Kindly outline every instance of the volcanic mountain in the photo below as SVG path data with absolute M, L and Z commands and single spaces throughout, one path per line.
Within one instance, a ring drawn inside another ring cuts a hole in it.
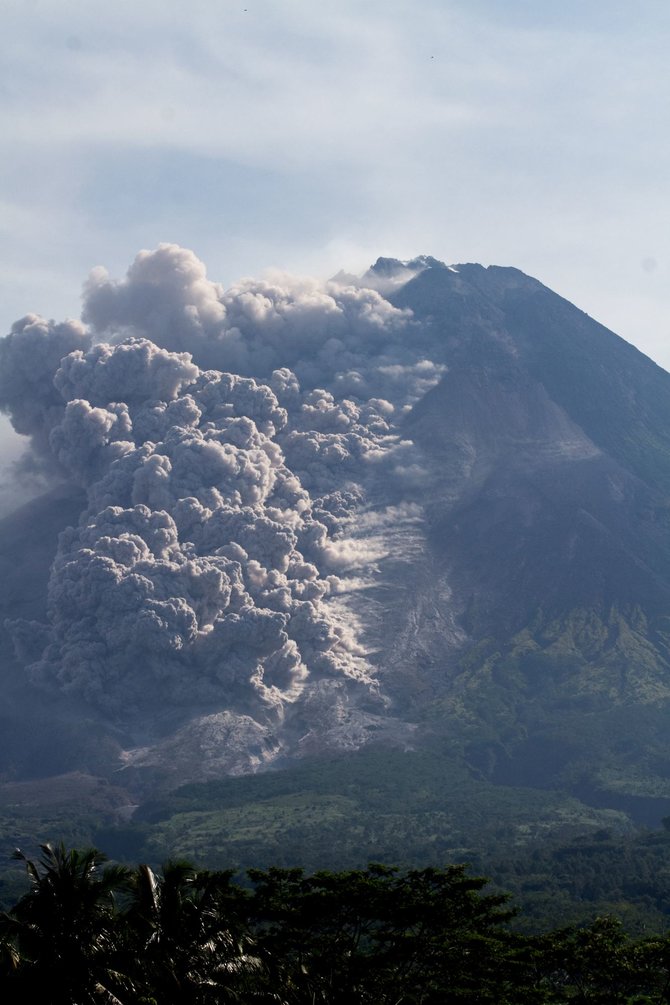
M 341 274 L 325 285 L 301 280 L 285 286 L 250 280 L 228 291 L 209 281 L 193 253 L 168 245 L 140 254 L 122 281 L 94 272 L 86 287 L 82 325 L 23 318 L 0 347 L 0 404 L 31 442 L 32 458 L 56 487 L 1 522 L 4 726 L 0 754 L 6 785 L 76 772 L 112 781 L 134 802 L 183 783 L 300 765 L 366 749 L 445 757 L 479 785 L 570 793 L 587 805 L 640 814 L 670 807 L 670 374 L 539 282 L 512 268 L 382 258 L 361 278 Z

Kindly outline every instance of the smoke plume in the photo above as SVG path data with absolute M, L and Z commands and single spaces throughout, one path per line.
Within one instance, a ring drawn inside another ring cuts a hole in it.
M 170 244 L 138 254 L 124 279 L 116 281 L 97 268 L 85 284 L 82 321 L 56 324 L 28 314 L 0 344 L 0 406 L 43 467 L 84 487 L 88 501 L 79 523 L 62 534 L 49 582 L 47 624 L 13 624 L 15 643 L 35 682 L 115 715 L 142 715 L 158 699 L 163 707 L 233 710 L 240 716 L 281 715 L 328 681 L 373 694 L 374 673 L 358 640 L 344 623 L 333 597 L 346 595 L 348 575 L 375 557 L 346 533 L 378 478 L 406 478 L 408 445 L 399 434 L 398 421 L 411 403 L 438 380 L 444 366 L 428 357 L 413 333 L 411 314 L 394 308 L 377 290 L 358 285 L 283 277 L 243 281 L 227 291 L 207 278 L 205 268 L 192 252 Z

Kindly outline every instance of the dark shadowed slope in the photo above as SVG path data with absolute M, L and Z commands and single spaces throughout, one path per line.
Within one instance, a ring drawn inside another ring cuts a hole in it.
M 109 755 L 97 729 L 78 710 L 51 696 L 47 698 L 28 684 L 24 667 L 16 657 L 11 639 L 4 624 L 0 628 L 0 687 L 3 691 L 0 715 L 0 778 L 8 780 L 58 774 L 77 769 L 99 768 Z M 49 572 L 56 550 L 58 534 L 69 525 L 76 523 L 84 503 L 81 490 L 63 485 L 18 509 L 0 521 L 0 607 L 4 617 L 21 617 L 29 620 L 43 619 L 46 609 Z
M 435 478 L 427 506 L 430 541 L 450 582 L 469 640 L 464 658 L 444 666 L 445 720 L 470 721 L 470 757 L 492 777 L 609 790 L 610 805 L 617 805 L 617 792 L 668 795 L 668 745 L 665 738 L 670 694 L 669 635 L 670 581 L 670 376 L 623 340 L 518 270 L 465 265 L 456 272 L 433 269 L 422 272 L 394 296 L 396 304 L 410 307 L 443 343 L 450 370 L 439 385 L 418 402 L 404 428 L 428 457 Z

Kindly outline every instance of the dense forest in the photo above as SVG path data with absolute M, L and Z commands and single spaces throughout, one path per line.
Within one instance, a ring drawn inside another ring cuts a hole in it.
M 633 1005 L 670 1002 L 670 938 L 661 935 L 632 938 L 613 917 L 601 917 L 585 927 L 570 926 L 535 935 L 519 932 L 507 895 L 491 892 L 487 879 L 472 875 L 464 865 L 403 871 L 375 863 L 361 870 L 307 874 L 299 869 L 250 870 L 243 881 L 228 871 L 201 871 L 186 862 L 171 861 L 157 873 L 145 864 L 134 867 L 107 863 L 104 855 L 94 849 L 74 850 L 45 843 L 39 862 L 17 852 L 27 870 L 30 887 L 0 919 L 0 991 L 3 1002 L 39 1002 L 43 1005 L 77 1005 L 96 1002 L 124 1005 L 236 1003 L 369 1003 L 395 1005 L 472 1002 L 511 1005 L 570 1002 Z

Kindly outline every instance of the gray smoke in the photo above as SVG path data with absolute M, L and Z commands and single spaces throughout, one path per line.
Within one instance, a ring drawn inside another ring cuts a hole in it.
M 62 418 L 65 402 L 54 386 L 53 379 L 62 359 L 72 351 L 88 348 L 91 343 L 91 336 L 79 322 L 69 321 L 57 324 L 30 313 L 14 324 L 9 335 L 0 340 L 0 408 L 8 415 L 16 432 L 31 438 L 31 445 L 35 454 L 40 458 L 50 457 L 48 438 L 52 428 Z
M 88 503 L 78 526 L 62 533 L 49 584 L 48 624 L 14 624 L 15 642 L 35 681 L 113 713 L 142 713 L 151 704 L 233 710 L 258 717 L 262 708 L 278 716 L 320 682 L 335 681 L 374 693 L 374 678 L 365 653 L 332 598 L 346 595 L 348 575 L 376 558 L 365 545 L 349 539 L 346 528 L 377 478 L 408 477 L 411 446 L 399 436 L 398 421 L 411 401 L 438 380 L 443 368 L 412 344 L 412 316 L 391 306 L 375 289 L 309 280 L 245 281 L 227 291 L 207 278 L 203 264 L 188 250 L 165 244 L 153 252 L 141 252 L 120 282 L 95 269 L 85 287 L 83 324 L 25 317 L 0 344 L 0 405 L 18 432 L 30 437 L 34 455 L 86 489 Z
M 417 399 L 438 378 L 444 368 L 418 356 L 411 336 L 419 334 L 409 311 L 394 308 L 377 290 L 337 279 L 324 283 L 313 279 L 279 275 L 273 280 L 246 279 L 227 290 L 207 278 L 205 267 L 191 251 L 165 243 L 154 251 L 141 251 L 122 280 L 111 280 L 104 269 L 93 270 L 85 286 L 83 316 L 97 339 L 119 340 L 131 335 L 146 337 L 172 351 L 190 351 L 198 365 L 269 380 L 274 369 L 291 368 L 306 389 L 323 386 L 340 396 L 349 395 L 365 401 L 371 397 L 389 398 L 403 404 Z

